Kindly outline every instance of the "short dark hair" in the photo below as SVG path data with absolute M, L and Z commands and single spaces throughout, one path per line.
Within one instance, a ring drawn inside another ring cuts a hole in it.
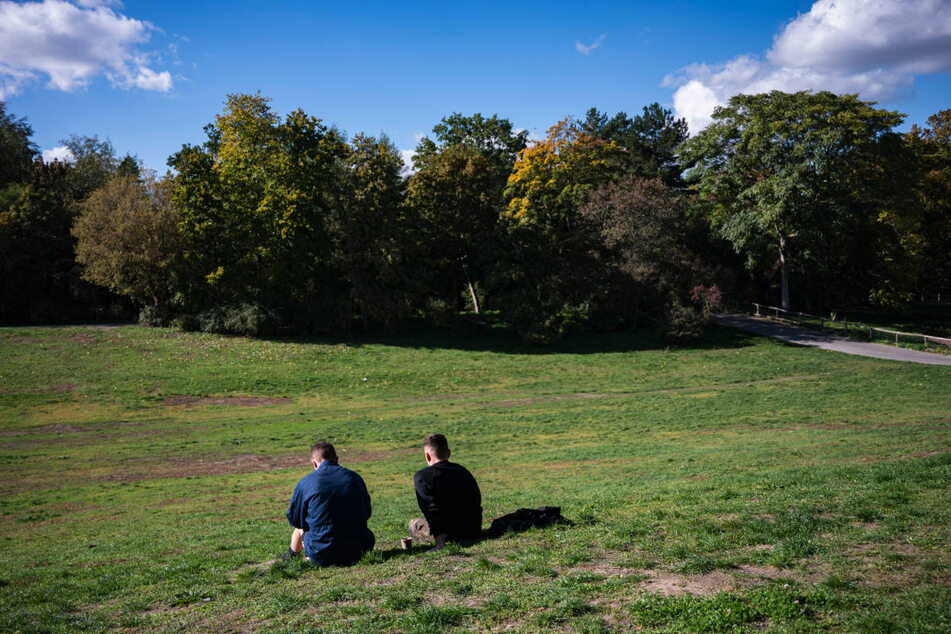
M 424 448 L 428 447 L 437 459 L 443 460 L 448 459 L 450 454 L 449 446 L 446 438 L 443 434 L 436 433 L 428 435 L 424 440 L 423 445 Z
M 338 459 L 334 446 L 328 442 L 321 441 L 313 445 L 311 449 L 310 456 L 312 461 L 317 462 L 327 460 L 333 463 L 336 463 Z

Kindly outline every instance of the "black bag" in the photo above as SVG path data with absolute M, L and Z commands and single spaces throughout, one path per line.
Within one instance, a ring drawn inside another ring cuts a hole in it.
M 558 523 L 565 523 L 565 519 L 561 514 L 559 506 L 543 506 L 536 509 L 521 508 L 516 511 L 497 518 L 492 521 L 489 532 L 492 536 L 500 536 L 508 532 L 521 532 L 534 527 L 539 528 L 546 527 Z

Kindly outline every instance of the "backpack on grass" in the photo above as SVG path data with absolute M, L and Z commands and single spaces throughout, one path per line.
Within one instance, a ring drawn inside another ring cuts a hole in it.
M 558 523 L 566 523 L 565 519 L 561 514 L 559 506 L 543 506 L 535 509 L 522 508 L 493 520 L 489 530 L 491 536 L 500 536 L 508 532 L 519 532 L 534 528 L 542 528 Z

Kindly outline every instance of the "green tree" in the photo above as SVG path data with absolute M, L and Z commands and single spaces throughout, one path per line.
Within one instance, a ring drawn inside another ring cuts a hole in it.
M 90 137 L 86 136 L 73 135 L 61 142 L 70 150 L 73 157 L 67 179 L 70 186 L 69 195 L 74 201 L 79 202 L 93 191 L 104 186 L 107 181 L 115 172 L 119 164 L 115 151 L 110 141 L 106 140 L 101 140 L 95 135 Z
M 768 257 L 769 248 L 779 261 L 782 308 L 790 307 L 790 272 L 795 257 L 799 259 L 797 268 L 826 268 L 826 279 L 837 279 L 844 285 L 864 267 L 860 258 L 877 212 L 871 194 L 884 160 L 882 150 L 893 128 L 903 120 L 900 113 L 877 109 L 853 95 L 839 96 L 827 92 L 790 94 L 774 91 L 767 94 L 734 96 L 726 107 L 716 108 L 711 125 L 681 146 L 680 153 L 686 164 L 692 165 L 689 174 L 711 223 L 739 252 L 746 253 L 750 267 Z
M 115 297 L 80 279 L 80 271 L 74 260 L 74 241 L 69 232 L 77 209 L 71 197 L 70 167 L 58 162 L 48 165 L 38 162 L 33 165 L 30 178 L 19 191 L 17 197 L 7 209 L 0 211 L 0 321 L 41 323 L 55 321 L 125 316 Z
M 388 328 L 405 319 L 408 313 L 408 263 L 410 247 L 404 226 L 402 203 L 403 180 L 401 174 L 403 163 L 398 151 L 386 136 L 379 139 L 358 133 L 351 141 L 346 156 L 346 194 L 334 226 L 337 239 L 338 267 L 347 282 L 355 311 L 362 316 L 364 325 L 376 323 Z
M 170 201 L 171 181 L 141 182 L 134 176 L 116 174 L 105 185 L 88 196 L 81 205 L 81 214 L 76 218 L 72 231 L 76 241 L 76 261 L 83 266 L 83 278 L 132 299 L 141 305 L 148 304 L 156 305 L 168 299 L 172 266 L 178 251 L 178 217 Z
M 497 222 L 507 180 L 519 153 L 526 148 L 527 135 L 525 131 L 516 132 L 509 120 L 494 115 L 488 118 L 479 113 L 469 116 L 453 113 L 434 126 L 431 136 L 421 139 L 414 157 L 415 173 L 409 180 L 406 229 L 413 234 L 417 247 L 416 276 L 428 289 L 429 296 L 440 301 L 450 310 L 456 310 L 461 288 L 465 288 L 473 310 L 479 314 L 484 303 L 479 296 L 499 242 Z
M 141 176 L 141 167 L 137 158 L 127 154 L 118 163 L 116 169 L 116 174 L 120 176 L 131 178 L 138 180 Z
M 209 140 L 201 147 L 185 146 L 168 161 L 178 172 L 173 198 L 182 216 L 185 266 L 192 274 L 184 295 L 195 307 L 258 302 L 300 314 L 311 323 L 335 321 L 344 290 L 332 268 L 334 251 L 331 223 L 344 189 L 344 159 L 348 149 L 341 135 L 299 109 L 287 115 L 282 122 L 272 110 L 269 99 L 259 95 L 235 94 L 227 97 L 224 111 L 206 131 Z
M 407 195 L 407 205 L 413 211 L 420 248 L 420 270 L 432 292 L 441 297 L 455 297 L 464 286 L 468 291 L 474 312 L 480 313 L 480 303 L 476 287 L 484 285 L 487 267 L 491 266 L 498 242 L 496 230 L 501 202 L 502 188 L 497 172 L 490 158 L 476 147 L 460 144 L 445 148 L 429 158 L 410 180 Z
M 514 131 L 511 121 L 494 115 L 487 119 L 480 113 L 467 116 L 457 113 L 453 113 L 434 126 L 432 133 L 433 139 L 424 136 L 417 146 L 414 157 L 414 163 L 417 169 L 422 169 L 429 160 L 447 148 L 461 145 L 477 150 L 485 156 L 495 168 L 500 179 L 504 182 L 511 170 L 519 153 L 527 146 L 527 131 Z
M 26 181 L 29 177 L 31 166 L 37 154 L 37 149 L 32 140 L 32 128 L 24 118 L 16 118 L 6 111 L 6 104 L 0 100 L 0 191 L 12 183 L 20 183 Z
M 642 108 L 642 113 L 632 118 L 622 111 L 610 118 L 595 108 L 590 108 L 580 126 L 582 131 L 605 141 L 616 143 L 623 151 L 623 162 L 626 172 L 641 178 L 661 178 L 668 186 L 683 187 L 682 173 L 683 169 L 677 157 L 677 147 L 688 138 L 687 120 L 675 118 L 669 109 L 664 109 L 656 102 Z
M 914 202 L 902 217 L 893 220 L 898 225 L 903 244 L 916 263 L 917 277 L 915 290 L 922 294 L 935 295 L 943 293 L 951 295 L 951 259 L 948 255 L 951 251 L 951 108 L 937 112 L 928 118 L 926 127 L 913 126 L 904 139 L 907 146 L 917 160 L 919 170 L 914 190 Z

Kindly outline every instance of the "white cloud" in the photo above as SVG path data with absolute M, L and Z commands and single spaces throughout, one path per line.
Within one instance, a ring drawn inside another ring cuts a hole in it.
M 64 163 L 69 163 L 74 162 L 75 158 L 70 149 L 65 146 L 60 146 L 42 151 L 42 159 L 44 163 L 50 163 L 57 161 Z
M 96 75 L 105 75 L 113 85 L 124 88 L 134 87 L 164 92 L 170 90 L 173 82 L 169 72 L 152 70 L 148 65 L 148 55 L 138 51 L 138 45 L 148 41 L 155 27 L 148 22 L 137 20 L 115 12 L 108 6 L 121 6 L 116 2 L 97 0 L 76 0 L 76 4 L 59 0 L 17 3 L 6 0 L 0 0 L 0 99 L 19 93 L 31 82 L 45 77 L 47 88 L 69 91 L 88 86 Z
M 414 162 L 415 150 L 400 150 L 399 154 L 404 163 L 404 167 L 401 171 L 401 176 L 408 176 L 415 173 Z
M 677 116 L 686 118 L 692 133 L 709 124 L 714 107 L 725 104 L 732 96 L 742 93 L 752 94 L 768 91 L 828 90 L 838 93 L 856 93 L 869 100 L 891 100 L 911 91 L 915 74 L 951 71 L 951 4 L 944 0 L 817 0 L 809 12 L 793 18 L 774 38 L 773 45 L 763 58 L 744 54 L 720 65 L 696 64 L 688 66 L 665 78 L 663 85 L 676 89 L 673 98 Z
M 577 51 L 585 55 L 589 55 L 594 49 L 599 48 L 602 44 L 606 37 L 606 34 L 601 34 L 589 45 L 583 45 L 580 41 L 576 41 L 575 47 Z

